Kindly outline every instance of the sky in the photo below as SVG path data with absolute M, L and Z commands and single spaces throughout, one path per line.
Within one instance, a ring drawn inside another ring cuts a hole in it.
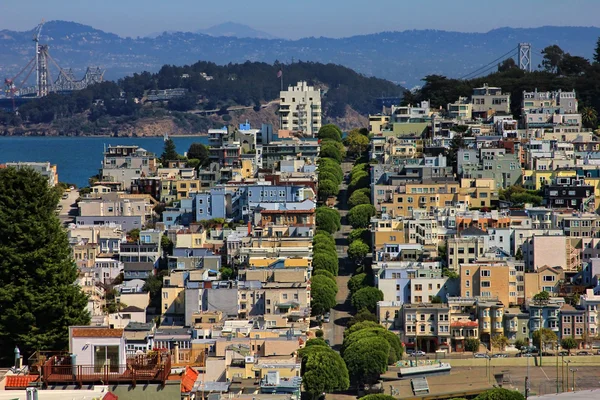
M 0 0 L 0 29 L 21 30 L 30 30 L 43 19 L 74 21 L 123 36 L 136 37 L 169 30 L 194 31 L 229 21 L 245 24 L 278 37 L 292 39 L 313 36 L 342 37 L 386 31 L 398 31 L 416 29 L 436 29 L 466 32 L 485 32 L 498 27 L 535 27 L 547 25 L 570 26 L 599 26 L 600 0 L 504 0 L 500 1 L 476 0 L 292 0 L 227 0 L 223 1 L 197 0 L 30 0 L 17 1 Z

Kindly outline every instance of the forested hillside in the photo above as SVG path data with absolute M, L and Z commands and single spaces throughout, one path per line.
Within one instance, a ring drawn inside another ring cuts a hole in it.
M 376 106 L 376 98 L 383 95 L 398 96 L 404 89 L 386 80 L 366 77 L 342 66 L 307 62 L 299 62 L 287 65 L 259 63 L 230 64 L 222 67 L 206 61 L 187 66 L 164 66 L 156 73 L 145 72 L 121 79 L 117 82 L 104 82 L 70 94 L 52 94 L 44 98 L 34 100 L 21 106 L 17 113 L 0 112 L 0 125 L 13 128 L 10 134 L 19 134 L 19 129 L 38 124 L 48 124 L 63 134 L 117 134 L 122 125 L 133 124 L 142 119 L 168 118 L 186 132 L 202 132 L 215 125 L 220 126 L 231 119 L 228 115 L 227 107 L 240 106 L 254 107 L 255 112 L 261 111 L 260 105 L 279 98 L 281 81 L 277 77 L 278 71 L 283 70 L 284 87 L 302 80 L 323 89 L 324 118 L 343 118 L 349 108 L 363 115 L 379 111 Z M 167 103 L 142 104 L 149 90 L 185 88 L 186 94 Z M 187 112 L 194 110 L 219 110 L 220 119 L 216 120 Z

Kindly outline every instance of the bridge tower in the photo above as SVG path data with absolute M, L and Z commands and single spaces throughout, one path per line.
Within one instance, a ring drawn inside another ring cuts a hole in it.
M 532 71 L 531 45 L 530 43 L 529 43 L 519 43 L 518 48 L 518 62 L 519 68 L 525 71 L 530 72 Z

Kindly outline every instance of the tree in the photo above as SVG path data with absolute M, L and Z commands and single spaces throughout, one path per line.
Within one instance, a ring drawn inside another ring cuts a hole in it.
M 323 170 L 319 170 L 318 179 L 319 185 L 324 181 L 328 180 L 333 182 L 337 185 L 340 185 L 342 182 L 334 172 L 328 169 L 321 169 Z
M 453 165 L 453 171 L 456 175 L 458 172 L 457 167 L 458 155 L 458 151 L 466 147 L 466 144 L 462 135 L 463 134 L 455 134 L 450 142 L 449 148 L 446 154 L 447 160 L 447 165 Z
M 564 51 L 557 45 L 546 46 L 542 51 L 543 56 L 542 65 L 546 71 L 551 73 L 560 74 L 560 66 L 564 56 Z
M 48 187 L 48 179 L 31 169 L 0 168 L 0 311 L 0 364 L 12 365 L 15 345 L 19 347 L 25 359 L 36 350 L 66 350 L 68 346 L 68 327 L 74 325 L 89 325 L 90 317 L 86 309 L 88 300 L 75 283 L 78 275 L 77 268 L 72 257 L 67 235 L 55 213 L 59 200 L 59 191 Z
M 350 154 L 355 155 L 359 155 L 366 151 L 368 147 L 370 142 L 368 137 L 363 135 L 357 131 L 352 131 L 348 136 L 345 141 L 346 145 L 348 146 L 348 150 Z
M 369 204 L 363 204 L 354 207 L 349 211 L 347 215 L 348 221 L 353 228 L 367 228 L 370 224 L 371 217 L 376 216 L 376 208 Z
M 332 246 L 335 250 L 335 240 L 331 234 L 322 231 L 318 233 L 313 237 L 313 245 L 320 244 L 326 244 Z
M 374 287 L 364 287 L 353 294 L 351 298 L 351 303 L 355 309 L 360 310 L 365 308 L 372 312 L 375 312 L 377 306 L 377 302 L 382 301 L 384 297 L 382 291 Z
M 442 304 L 443 302 L 442 298 L 440 296 L 436 295 L 432 297 L 431 303 L 434 304 Z
M 342 154 L 338 147 L 333 143 L 326 143 L 321 146 L 320 153 L 320 157 L 327 158 L 329 158 L 336 161 L 336 162 L 341 163 L 342 159 Z
M 322 171 L 326 171 L 332 173 L 337 176 L 337 181 L 342 182 L 344 175 L 340 165 L 337 161 L 330 158 L 320 158 L 318 162 L 318 169 L 319 173 Z
M 365 384 L 372 384 L 377 382 L 381 374 L 385 372 L 387 368 L 390 348 L 390 344 L 382 337 L 376 336 L 371 336 L 357 340 L 347 347 L 343 353 L 343 358 L 346 363 L 351 381 L 356 382 L 359 388 Z
M 327 207 L 318 207 L 316 210 L 316 225 L 319 230 L 323 230 L 328 232 L 332 234 L 338 231 L 341 227 L 341 219 L 340 215 L 338 211 Z
M 350 278 L 347 285 L 350 292 L 352 294 L 365 287 L 368 287 L 372 285 L 372 280 L 370 276 L 365 273 L 360 273 Z
M 538 293 L 535 295 L 533 297 L 534 302 L 540 303 L 544 303 L 549 301 L 550 297 L 550 295 L 547 291 L 543 291 L 539 293 Z
M 169 138 L 169 139 L 166 140 L 164 144 L 164 148 L 163 152 L 161 156 L 161 163 L 165 166 L 168 160 L 169 161 L 174 160 L 178 160 L 179 156 L 177 152 L 176 153 L 176 148 L 175 144 L 173 140 Z
M 513 58 L 508 58 L 500 63 L 499 65 L 498 63 L 498 72 L 504 72 L 509 70 L 512 69 L 518 68 Z
M 350 328 L 356 324 L 359 323 L 367 321 L 375 323 L 377 323 L 378 319 L 376 315 L 372 313 L 367 309 L 362 309 L 355 315 L 351 318 L 347 325 L 347 328 Z
M 568 53 L 566 53 L 560 63 L 559 68 L 561 74 L 569 76 L 576 76 L 584 74 L 590 66 L 589 61 L 583 57 L 579 56 L 572 56 Z
M 480 341 L 479 339 L 470 337 L 470 338 L 465 339 L 465 350 L 467 351 L 474 352 L 478 352 L 479 350 L 480 345 Z
M 582 121 L 582 123 L 585 128 L 592 129 L 596 129 L 598 126 L 598 114 L 596 110 L 594 108 L 590 107 L 583 107 L 581 111 Z
M 315 337 L 317 338 L 312 338 L 306 341 L 305 346 L 327 346 L 327 344 L 324 339 L 321 338 L 323 337 Z M 324 331 L 320 330 L 318 330 L 322 333 Z
M 348 257 L 357 265 L 361 264 L 363 260 L 370 251 L 369 246 L 359 239 L 354 241 L 349 245 L 348 250 Z
M 364 228 L 361 228 L 357 229 L 353 229 L 348 235 L 348 242 L 351 243 L 355 241 L 356 240 L 361 240 L 366 243 L 370 246 L 371 240 L 371 233 L 369 229 Z
M 201 143 L 192 143 L 189 148 L 187 154 L 188 159 L 198 159 L 200 162 L 200 166 L 204 167 L 208 166 L 210 162 L 209 159 L 209 147 Z
M 320 269 L 315 271 L 314 270 L 313 277 L 316 276 L 323 275 L 335 281 L 336 277 L 330 272 L 324 269 Z
M 140 229 L 136 228 L 135 228 L 126 233 L 129 241 L 134 243 L 139 241 Z
M 499 334 L 495 335 L 491 338 L 491 343 L 492 347 L 494 347 L 500 350 L 500 351 L 504 351 L 509 342 L 508 338 L 506 336 Z
M 390 395 L 380 394 L 370 394 L 359 398 L 362 400 L 396 400 L 396 398 Z
M 315 336 L 318 338 L 323 338 L 324 334 L 324 333 L 322 329 L 319 329 L 315 331 Z
M 369 197 L 361 191 L 354 191 L 350 197 L 349 196 L 348 203 L 349 207 L 352 208 L 358 205 L 365 204 L 370 204 L 371 202 Z
M 495 388 L 486 391 L 478 395 L 474 400 L 525 400 L 525 397 L 521 393 L 516 390 L 511 390 L 503 388 Z
M 161 238 L 161 248 L 166 256 L 171 256 L 173 253 L 173 249 L 174 245 L 170 238 L 166 235 L 162 235 Z
M 336 125 L 330 124 L 326 124 L 321 127 L 317 133 L 317 137 L 322 140 L 327 139 L 334 140 L 340 142 L 342 141 L 342 132 Z
M 593 61 L 597 64 L 600 63 L 600 36 L 597 40 L 593 57 Z
M 381 337 L 385 339 L 390 346 L 388 357 L 388 364 L 393 364 L 397 361 L 402 358 L 403 348 L 398 335 L 386 329 L 377 323 L 369 321 L 363 321 L 353 325 L 344 332 L 344 339 L 340 353 L 344 356 L 347 349 L 354 343 L 368 337 Z
M 336 301 L 337 287 L 335 281 L 323 275 L 313 276 L 311 283 L 311 308 L 314 315 L 321 315 L 328 311 L 336 305 Z
M 221 279 L 224 280 L 231 280 L 235 278 L 235 274 L 233 269 L 226 267 L 221 267 L 219 271 L 221 274 Z
M 551 329 L 547 328 L 542 328 L 533 332 L 532 337 L 534 346 L 536 346 L 542 353 L 544 344 L 557 341 L 557 336 Z
M 322 201 L 326 200 L 328 197 L 332 196 L 336 196 L 339 192 L 339 185 L 334 182 L 330 180 L 319 181 L 318 194 Z
M 567 337 L 562 339 L 561 342 L 561 347 L 569 351 L 569 356 L 570 354 L 572 349 L 578 348 L 577 347 L 577 341 L 571 336 L 572 337 Z
M 312 261 L 313 269 L 316 270 L 323 269 L 328 271 L 337 277 L 339 270 L 339 262 L 337 256 L 329 253 L 321 252 L 317 252 L 313 254 L 313 263 Z
M 305 392 L 309 395 L 311 399 L 317 399 L 324 393 L 329 393 L 335 391 L 348 389 L 350 383 L 349 378 L 348 370 L 343 360 L 338 353 L 332 350 L 329 346 L 317 345 L 311 345 L 299 350 L 299 355 L 301 358 L 301 368 L 302 382 Z
M 514 347 L 518 350 L 520 350 L 528 346 L 528 345 L 525 340 L 521 339 L 517 339 L 514 343 Z

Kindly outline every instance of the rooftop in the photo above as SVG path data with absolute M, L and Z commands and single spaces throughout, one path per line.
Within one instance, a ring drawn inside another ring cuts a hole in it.
M 72 337 L 93 337 L 116 338 L 122 338 L 124 329 L 111 329 L 107 327 L 73 327 L 71 331 Z

